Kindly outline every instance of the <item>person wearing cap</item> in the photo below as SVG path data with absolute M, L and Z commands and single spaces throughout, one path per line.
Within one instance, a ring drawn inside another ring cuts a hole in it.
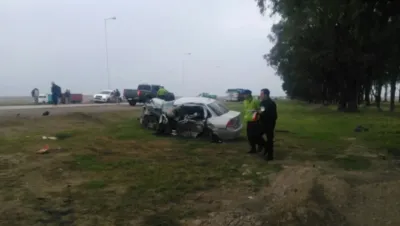
M 270 91 L 267 89 L 262 89 L 260 95 L 261 102 L 260 105 L 260 123 L 261 129 L 263 134 L 265 134 L 267 138 L 264 155 L 265 156 L 267 160 L 273 160 L 274 156 L 273 157 L 274 152 L 273 147 L 274 132 L 277 118 L 278 118 L 277 111 L 276 103 L 270 98 Z
M 260 152 L 265 147 L 266 147 L 265 141 L 262 136 L 261 125 L 260 127 L 259 120 L 259 116 L 258 112 L 260 108 L 260 101 L 255 98 L 252 97 L 252 94 L 250 90 L 246 90 L 243 92 L 244 98 L 244 119 L 247 124 L 247 135 L 248 141 L 250 145 L 251 150 L 247 153 L 256 153 L 257 151 L 257 144 Z

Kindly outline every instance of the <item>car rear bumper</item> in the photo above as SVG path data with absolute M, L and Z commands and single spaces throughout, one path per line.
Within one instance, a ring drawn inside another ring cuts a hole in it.
M 132 101 L 136 102 L 140 102 L 139 99 L 140 98 L 134 97 L 125 97 L 125 98 L 128 102 Z
M 244 125 L 240 125 L 238 128 L 234 129 L 219 129 L 215 131 L 214 131 L 219 138 L 223 140 L 232 140 L 236 139 L 240 137 L 243 126 Z

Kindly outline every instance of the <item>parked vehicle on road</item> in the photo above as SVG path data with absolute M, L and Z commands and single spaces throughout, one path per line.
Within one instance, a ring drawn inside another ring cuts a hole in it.
M 48 104 L 49 102 L 49 100 L 48 95 L 50 94 L 39 94 L 38 99 L 38 103 L 41 104 Z
M 139 84 L 136 90 L 132 89 L 124 89 L 123 94 L 124 97 L 128 102 L 131 106 L 135 106 L 138 103 L 145 103 L 152 99 L 153 98 L 157 97 L 157 91 L 163 86 L 159 85 L 143 84 Z M 165 96 L 167 96 L 167 100 L 174 100 L 175 98 L 174 94 L 170 92 Z
M 102 91 L 98 93 L 93 96 L 93 102 L 98 103 L 113 103 L 117 102 L 117 100 L 115 96 L 113 94 L 114 90 L 102 90 Z M 122 99 L 120 98 L 119 98 L 121 103 Z
M 200 97 L 204 97 L 213 99 L 217 99 L 217 95 L 206 93 L 200 93 L 200 94 L 196 96 Z
M 70 103 L 73 104 L 82 103 L 83 101 L 83 94 L 71 94 L 70 99 Z M 61 98 L 61 103 L 65 104 L 65 97 L 64 94 Z
M 140 119 L 140 123 L 146 128 L 154 130 L 159 133 L 183 136 L 186 137 L 206 137 L 214 141 L 230 140 L 239 137 L 243 126 L 240 112 L 230 110 L 222 103 L 214 99 L 199 97 L 184 97 L 173 101 L 164 101 L 158 98 L 154 98 L 152 99 L 144 105 Z
M 244 96 L 243 93 L 245 89 L 235 88 L 237 89 L 228 89 L 226 92 L 227 96 L 225 100 L 225 101 L 236 102 L 242 101 L 244 100 Z
M 75 104 L 78 103 L 82 103 L 83 101 L 83 94 L 71 94 L 71 100 L 70 98 L 71 103 Z

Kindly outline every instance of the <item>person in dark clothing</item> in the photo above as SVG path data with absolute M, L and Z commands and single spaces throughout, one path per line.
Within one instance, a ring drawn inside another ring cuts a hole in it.
M 70 97 L 71 99 L 71 93 L 69 89 L 67 89 L 64 95 L 65 100 L 65 104 L 70 104 L 71 100 Z
M 31 92 L 31 96 L 33 97 L 35 105 L 36 104 L 38 104 L 39 90 L 36 88 L 34 88 Z
M 262 89 L 261 92 L 260 96 L 261 100 L 260 107 L 260 123 L 261 129 L 263 134 L 265 134 L 267 138 L 264 155 L 265 156 L 267 160 L 273 160 L 274 156 L 274 149 L 273 145 L 274 133 L 277 117 L 278 118 L 277 112 L 277 108 L 276 104 L 270 97 L 270 91 L 267 89 Z
M 120 103 L 120 98 L 121 94 L 119 90 L 117 88 L 114 93 L 117 105 L 118 104 Z
M 52 100 L 54 105 L 58 105 L 58 101 L 61 96 L 62 92 L 61 94 L 61 88 L 53 82 L 52 83 L 51 91 L 52 95 Z

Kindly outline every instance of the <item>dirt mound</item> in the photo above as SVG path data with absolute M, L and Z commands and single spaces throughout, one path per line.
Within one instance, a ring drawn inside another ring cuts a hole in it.
M 244 199 L 240 198 L 235 208 L 215 213 L 210 213 L 208 219 L 191 221 L 188 225 L 233 225 L 242 226 L 265 225 L 283 225 L 287 226 L 292 225 L 298 226 L 303 225 L 311 226 L 316 225 L 336 226 L 341 225 L 348 225 L 343 215 L 339 210 L 347 201 L 351 188 L 347 183 L 333 176 L 322 175 L 317 169 L 310 167 L 294 167 L 285 169 L 273 178 L 273 183 L 262 191 L 255 197 L 249 196 Z
M 353 226 L 400 225 L 400 189 L 400 175 L 392 173 L 390 179 L 384 179 L 383 174 L 378 172 L 366 172 L 359 174 L 346 173 L 347 177 L 338 176 L 325 173 L 317 168 L 305 166 L 287 167 L 269 180 L 273 183 L 256 194 L 241 192 L 235 193 L 234 197 L 230 194 L 220 194 L 214 199 L 229 200 L 229 205 L 221 206 L 210 213 L 206 219 L 185 220 L 183 225 L 198 226 L 227 226 L 231 225 L 240 226 L 270 225 L 279 226 L 337 226 L 346 225 Z M 357 179 L 362 179 L 365 183 L 351 183 Z M 213 211 L 212 205 L 208 210 Z
M 346 182 L 331 175 L 322 175 L 317 169 L 308 167 L 304 168 L 295 167 L 286 169 L 277 176 L 271 186 L 264 191 L 264 200 L 269 200 L 265 215 L 262 217 L 264 223 L 276 225 L 347 225 L 346 219 L 339 209 L 347 202 L 351 190 L 350 186 Z

